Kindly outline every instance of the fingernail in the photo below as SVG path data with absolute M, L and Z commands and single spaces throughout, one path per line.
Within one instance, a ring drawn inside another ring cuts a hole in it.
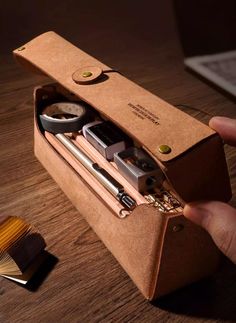
M 212 117 L 209 122 L 209 126 L 213 128 L 219 124 L 222 124 L 222 122 L 227 123 L 232 123 L 233 120 L 227 117 L 219 116 L 214 116 L 216 117 Z
M 183 213 L 185 217 L 189 219 L 195 223 L 202 226 L 204 222 L 208 219 L 211 214 L 208 210 L 198 205 L 188 204 L 186 205 L 185 205 Z

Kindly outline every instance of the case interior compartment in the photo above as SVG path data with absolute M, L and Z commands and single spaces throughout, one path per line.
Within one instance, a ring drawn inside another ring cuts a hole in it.
M 163 208 L 160 203 L 155 203 L 154 196 L 162 196 L 159 188 L 155 189 L 150 192 L 150 198 L 148 199 L 141 193 L 140 193 L 121 175 L 117 169 L 117 167 L 113 161 L 107 161 L 100 153 L 96 153 L 96 149 L 84 138 L 82 134 L 77 134 L 77 136 L 73 138 L 72 134 L 68 134 L 71 139 L 71 141 L 89 157 L 97 163 L 102 165 L 104 169 L 118 181 L 122 184 L 126 192 L 135 199 L 137 204 L 136 208 L 142 204 L 148 204 L 161 211 L 166 214 L 169 212 L 165 205 L 171 205 L 172 198 L 177 202 L 179 201 L 177 195 L 172 190 L 166 179 L 163 183 Z M 53 134 L 44 131 L 40 125 L 40 127 L 42 132 L 53 147 L 67 162 L 88 184 L 103 200 L 106 205 L 114 212 L 116 216 L 123 218 L 132 213 L 132 211 L 125 210 L 118 200 L 109 193 L 103 186 L 68 150 Z M 46 105 L 58 102 L 68 100 L 68 102 L 75 102 L 75 97 L 69 92 L 56 84 L 50 84 L 37 89 L 35 94 L 37 111 L 36 116 L 37 123 L 40 124 L 39 114 Z M 182 206 L 180 202 L 178 206 L 169 207 L 171 215 L 181 214 L 182 210 Z M 105 118 L 100 115 L 103 120 L 110 120 Z M 76 99 L 79 103 L 79 98 Z M 91 107 L 95 110 L 97 108 Z

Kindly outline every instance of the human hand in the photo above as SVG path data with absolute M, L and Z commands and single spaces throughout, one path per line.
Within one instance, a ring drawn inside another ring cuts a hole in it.
M 220 250 L 229 258 L 236 264 L 236 210 L 227 204 L 222 202 L 214 201 L 205 201 L 203 202 L 195 202 L 185 205 L 183 213 L 185 217 L 207 230 Z M 223 117 L 214 117 L 209 121 L 209 126 L 217 132 L 220 133 L 219 134 L 225 142 L 233 146 L 236 146 L 236 120 Z

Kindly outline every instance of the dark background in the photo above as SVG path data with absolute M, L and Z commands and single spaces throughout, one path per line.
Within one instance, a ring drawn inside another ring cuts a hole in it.
M 45 31 L 52 30 L 78 44 L 83 48 L 91 52 L 95 50 L 98 54 L 111 51 L 117 51 L 120 55 L 125 54 L 126 48 L 134 47 L 134 51 L 142 51 L 145 47 L 145 42 L 153 42 L 153 46 L 166 41 L 171 37 L 175 28 L 172 5 L 171 1 L 161 0 L 142 1 L 138 0 L 124 1 L 126 0 L 114 1 L 107 0 L 93 1 L 89 0 L 83 1 L 70 0 L 66 1 L 58 1 L 54 0 L 48 1 L 44 0 L 30 1 L 24 0 L 17 3 L 16 1 L 5 1 L 1 4 L 0 21 L 1 52 L 7 52 Z M 130 40 L 132 34 L 132 43 Z
M 54 30 L 89 52 L 96 52 L 98 56 L 114 51 L 121 55 L 125 55 L 126 49 L 132 47 L 134 52 L 145 53 L 145 43 L 152 43 L 154 48 L 164 44 L 175 37 L 178 26 L 185 54 L 198 54 L 231 49 L 236 42 L 236 0 L 230 0 L 145 0 L 126 0 L 115 1 L 103 0 L 97 1 L 93 0 L 81 1 L 76 0 L 60 1 L 53 0 L 49 1 L 43 0 L 30 1 L 23 0 L 18 2 L 14 1 L 1 1 L 0 12 L 0 36 L 1 42 L 0 47 L 1 53 L 7 53 L 41 33 L 50 30 Z
M 189 1 L 185 0 L 173 0 L 174 7 L 176 15 L 181 39 L 185 55 L 190 56 L 220 52 L 236 49 L 236 0 L 193 0 Z

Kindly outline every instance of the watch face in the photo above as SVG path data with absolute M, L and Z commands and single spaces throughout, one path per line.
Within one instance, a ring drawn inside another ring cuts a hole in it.
M 90 132 L 94 133 L 96 137 L 98 137 L 101 141 L 105 143 L 106 146 L 110 146 L 119 142 L 124 141 L 125 137 L 125 135 L 114 125 L 109 122 L 104 122 L 93 126 L 89 128 Z

